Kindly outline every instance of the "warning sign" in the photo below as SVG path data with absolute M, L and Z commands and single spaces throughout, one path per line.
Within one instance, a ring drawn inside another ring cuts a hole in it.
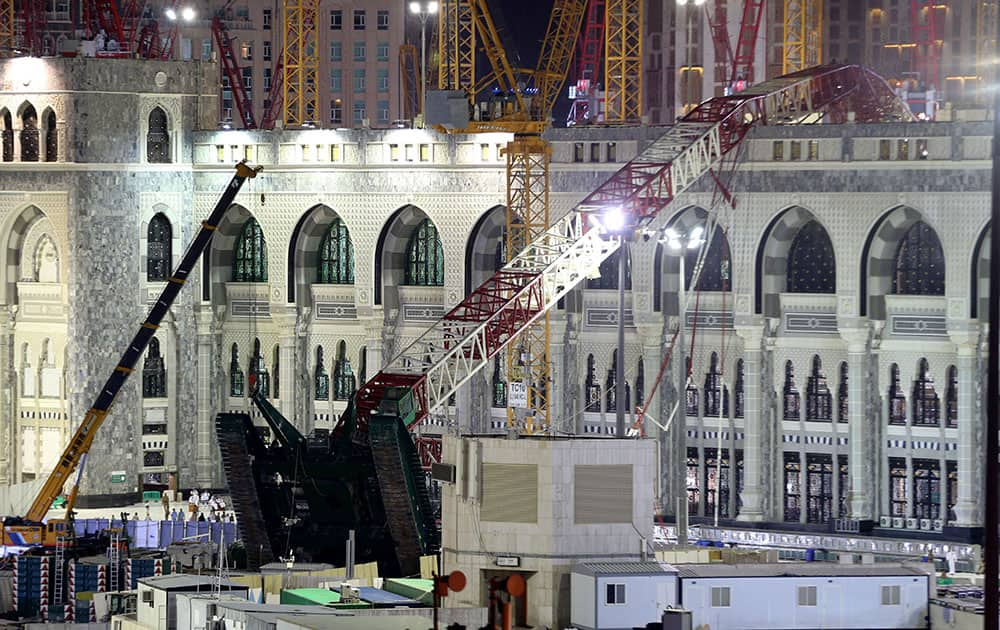
M 508 385 L 508 406 L 515 408 L 528 408 L 528 396 L 527 385 L 522 381 L 511 381 Z

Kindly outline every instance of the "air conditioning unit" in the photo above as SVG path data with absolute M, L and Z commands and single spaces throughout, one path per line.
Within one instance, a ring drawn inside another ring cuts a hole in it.
M 904 519 L 901 517 L 892 517 L 892 528 L 904 528 Z
M 923 530 L 930 530 L 931 528 L 931 519 L 920 519 L 920 529 Z
M 933 519 L 931 528 L 934 530 L 941 531 L 943 528 L 943 520 L 941 519 Z
M 913 518 L 906 518 L 906 529 L 919 529 L 919 519 Z
M 881 516 L 879 520 L 879 526 L 882 528 L 892 528 L 892 518 L 888 516 Z

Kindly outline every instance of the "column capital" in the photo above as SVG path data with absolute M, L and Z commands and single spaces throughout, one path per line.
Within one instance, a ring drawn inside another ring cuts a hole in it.
M 947 330 L 949 338 L 956 346 L 958 356 L 971 357 L 975 356 L 979 344 L 981 340 L 982 332 L 979 321 L 973 320 L 965 320 L 947 319 Z
M 198 334 L 211 334 L 214 330 L 214 325 L 217 317 L 220 321 L 224 316 L 226 306 L 219 306 L 214 308 L 209 304 L 204 304 L 196 309 L 195 316 Z
M 271 318 L 279 327 L 279 336 L 294 336 L 295 329 L 298 316 L 297 307 L 293 304 L 271 304 Z
M 754 317 L 742 322 L 738 320 L 734 328 L 735 334 L 744 339 L 746 349 L 750 351 L 758 349 L 765 334 L 765 321 L 760 317 Z
M 847 345 L 848 353 L 863 353 L 868 349 L 868 345 L 871 335 L 871 328 L 867 322 L 855 320 L 848 325 L 838 325 L 838 332 Z
M 660 346 L 663 328 L 662 321 L 657 322 L 645 321 L 640 321 L 635 324 L 636 331 L 639 336 L 643 346 L 654 345 Z

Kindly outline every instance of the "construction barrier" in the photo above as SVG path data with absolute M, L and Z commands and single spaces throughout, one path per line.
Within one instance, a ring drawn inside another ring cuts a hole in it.
M 130 520 L 125 523 L 125 531 L 131 542 L 131 548 L 156 549 L 165 548 L 172 543 L 200 536 L 202 541 L 209 541 L 218 544 L 221 538 L 223 544 L 228 545 L 239 539 L 237 524 L 230 522 L 221 522 Z M 77 537 L 98 534 L 112 527 L 122 527 L 122 522 L 117 519 L 77 519 L 74 525 Z

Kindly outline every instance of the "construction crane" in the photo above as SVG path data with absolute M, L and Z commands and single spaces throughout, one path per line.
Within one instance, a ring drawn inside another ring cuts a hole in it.
M 318 109 L 318 79 L 319 57 L 318 42 L 316 34 L 319 4 L 318 0 L 284 0 L 283 9 L 283 22 L 284 34 L 282 87 L 283 91 L 283 122 L 285 126 L 305 128 L 315 125 Z
M 976 47 L 977 59 L 976 74 L 979 80 L 980 88 L 979 93 L 981 99 L 987 99 L 989 92 L 985 85 L 994 79 L 998 17 L 998 0 L 978 0 L 977 4 L 976 25 Z
M 441 0 L 440 5 L 438 28 L 438 89 L 443 90 L 468 88 L 475 85 L 476 75 L 476 35 L 471 3 L 467 0 Z
M 414 120 L 421 107 L 423 88 L 416 46 L 409 44 L 400 45 L 399 54 L 399 62 L 401 77 L 401 90 L 403 97 L 403 107 L 404 119 Z
M 787 74 L 818 65 L 821 61 L 822 41 L 822 0 L 784 0 L 784 16 L 782 72 Z
M 242 71 L 236 62 L 237 57 L 232 45 L 233 38 L 230 34 L 223 19 L 217 14 L 212 20 L 211 31 L 218 50 L 224 76 L 231 92 L 234 105 L 244 128 L 249 129 L 256 129 L 257 125 L 252 102 L 246 90 L 243 80 Z M 222 103 L 220 98 L 220 108 Z
M 571 89 L 571 106 L 567 121 L 569 126 L 590 122 L 603 122 L 602 103 L 600 96 L 600 64 L 602 60 L 605 40 L 605 8 L 606 0 L 588 0 L 585 20 L 581 30 L 576 55 L 575 71 L 576 83 Z
M 643 16 L 643 0 L 607 0 L 605 24 L 605 62 L 606 106 L 605 121 L 609 123 L 637 123 L 641 120 L 643 97 L 642 64 Z
M 15 11 L 14 0 L 0 0 L 0 57 L 8 57 L 13 55 L 16 46 L 15 35 Z
M 743 90 L 754 82 L 754 69 L 757 40 L 764 12 L 764 0 L 744 0 L 739 31 L 734 52 L 732 47 L 727 25 L 727 13 L 726 4 L 721 0 L 716 0 L 713 5 L 705 7 L 714 47 L 716 64 L 715 81 L 722 89 L 722 95 Z
M 133 338 L 129 343 L 111 374 L 99 392 L 97 398 L 74 433 L 26 514 L 22 517 L 4 518 L 2 544 L 6 545 L 54 547 L 58 539 L 73 535 L 67 521 L 71 518 L 78 491 L 83 463 L 97 433 L 109 413 L 120 390 L 132 372 L 200 257 L 208 245 L 219 222 L 246 180 L 255 177 L 261 171 L 242 162 L 236 166 L 236 172 L 210 215 L 204 222 Z M 66 518 L 62 520 L 50 519 L 47 523 L 43 521 L 54 499 L 61 494 L 78 466 L 81 470 L 74 482 L 65 506 Z

